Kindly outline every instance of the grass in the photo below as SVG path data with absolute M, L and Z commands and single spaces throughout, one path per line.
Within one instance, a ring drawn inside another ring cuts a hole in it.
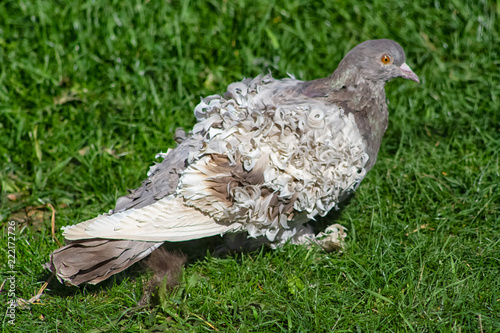
M 10 298 L 8 255 L 8 221 L 15 221 L 15 297 L 30 299 L 50 276 L 41 266 L 57 246 L 50 233 L 52 204 L 57 228 L 91 218 L 113 207 L 115 199 L 141 182 L 156 153 L 173 146 L 172 134 L 176 127 L 190 128 L 194 122 L 192 111 L 201 96 L 223 92 L 228 83 L 270 71 L 279 78 L 289 72 L 304 80 L 330 75 L 346 51 L 361 41 L 374 38 L 392 38 L 405 47 L 408 65 L 420 76 L 421 85 L 397 79 L 386 86 L 391 120 L 376 164 L 344 210 L 328 218 L 350 229 L 345 252 L 326 254 L 317 249 L 288 246 L 276 251 L 265 250 L 216 258 L 210 245 L 200 248 L 184 271 L 182 286 L 174 294 L 161 293 L 150 308 L 134 309 L 149 275 L 138 265 L 97 286 L 70 289 L 53 280 L 38 303 L 16 309 L 15 327 L 3 316 L 2 327 L 5 332 L 202 331 L 256 332 L 309 331 L 363 332 L 378 331 L 500 332 L 500 151 L 500 35 L 500 5 L 492 1 L 299 1 L 56 1 L 9 0 L 0 2 L 0 207 L 2 263 L 0 271 L 3 284 L 0 299 L 5 306 Z

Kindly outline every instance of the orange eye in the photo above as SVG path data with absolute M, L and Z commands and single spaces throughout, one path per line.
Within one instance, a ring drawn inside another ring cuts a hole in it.
M 382 55 L 381 59 L 380 59 L 383 64 L 390 64 L 392 61 L 391 57 L 389 55 L 385 54 L 383 55 Z

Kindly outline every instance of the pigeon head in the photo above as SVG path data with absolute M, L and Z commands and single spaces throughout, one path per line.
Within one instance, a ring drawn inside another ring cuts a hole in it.
M 418 82 L 420 81 L 417 76 L 405 62 L 406 60 L 405 53 L 403 49 L 397 42 L 386 39 L 369 40 L 359 44 L 350 51 L 347 54 L 341 62 L 333 75 L 344 85 L 358 82 L 363 79 L 377 83 L 384 83 L 394 78 L 400 77 Z

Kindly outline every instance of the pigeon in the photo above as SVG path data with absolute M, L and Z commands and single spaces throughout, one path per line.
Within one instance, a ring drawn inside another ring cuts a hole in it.
M 362 42 L 347 53 L 334 72 L 329 77 L 308 81 L 297 80 L 293 75 L 279 81 L 268 74 L 230 84 L 224 94 L 204 97 L 194 110 L 197 122 L 189 133 L 180 130 L 176 131 L 177 148 L 156 155 L 163 161 L 150 167 L 147 178 L 140 187 L 119 198 L 114 209 L 95 218 L 64 228 L 63 236 L 68 244 L 52 252 L 46 267 L 54 273 L 61 282 L 76 286 L 85 283 L 96 284 L 123 270 L 152 253 L 165 242 L 182 242 L 220 235 L 244 235 L 244 239 L 259 240 L 276 248 L 288 242 L 294 244 L 320 244 L 326 249 L 337 248 L 345 236 L 345 228 L 336 224 L 315 236 L 308 222 L 333 210 L 354 191 L 375 163 L 383 135 L 388 125 L 388 111 L 384 86 L 387 81 L 399 77 L 419 82 L 417 75 L 407 66 L 404 49 L 396 41 L 381 39 Z M 234 243 L 242 242 L 240 237 L 232 237 Z

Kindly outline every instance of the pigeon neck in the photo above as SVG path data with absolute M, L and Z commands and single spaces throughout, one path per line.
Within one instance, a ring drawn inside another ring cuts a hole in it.
M 340 67 L 330 75 L 331 80 L 331 86 L 334 91 L 337 91 L 351 87 L 354 87 L 358 85 L 361 78 L 358 74 L 358 69 L 351 67 L 352 68 L 341 69 Z
M 381 80 L 375 81 L 367 79 L 362 75 L 361 75 L 357 67 L 351 67 L 343 68 L 339 67 L 328 79 L 328 84 L 330 87 L 330 92 L 328 98 L 342 105 L 350 110 L 359 110 L 365 108 L 368 103 L 376 102 L 377 103 L 385 103 L 385 81 Z
M 355 89 L 361 85 L 366 85 L 375 91 L 375 90 L 379 91 L 384 89 L 385 84 L 385 80 L 377 80 L 375 81 L 368 79 L 366 75 L 363 75 L 358 67 L 352 66 L 342 66 L 342 63 L 332 74 L 330 77 L 332 90 L 335 91 L 339 91 L 345 89 Z
M 336 70 L 330 78 L 331 91 L 326 98 L 327 102 L 340 106 L 346 114 L 352 113 L 357 124 L 358 128 L 366 143 L 366 152 L 369 156 L 369 160 L 366 166 L 367 170 L 371 168 L 375 162 L 382 138 L 388 124 L 388 112 L 386 104 L 386 97 L 384 87 L 386 82 L 367 80 L 354 71 L 344 71 L 341 76 Z

